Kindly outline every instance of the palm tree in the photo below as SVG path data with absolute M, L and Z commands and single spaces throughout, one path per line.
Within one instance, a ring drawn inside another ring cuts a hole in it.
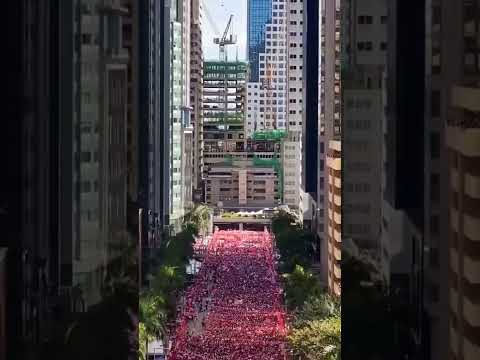
M 150 294 L 145 294 L 140 297 L 140 319 L 139 329 L 141 332 L 142 339 L 141 340 L 145 342 L 144 352 L 145 360 L 148 352 L 148 345 L 151 340 L 161 337 L 164 342 L 164 349 L 165 347 L 165 341 L 167 334 L 167 327 L 168 319 L 165 300 L 162 296 L 149 293 Z

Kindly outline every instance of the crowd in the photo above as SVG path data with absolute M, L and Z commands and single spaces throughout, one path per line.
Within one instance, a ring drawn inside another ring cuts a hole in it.
M 184 309 L 179 318 L 173 341 L 170 360 L 285 360 L 285 314 L 282 307 L 281 296 L 281 289 L 274 265 L 274 258 L 272 240 L 269 232 L 222 230 L 215 232 L 207 247 L 205 259 L 194 283 L 186 292 Z

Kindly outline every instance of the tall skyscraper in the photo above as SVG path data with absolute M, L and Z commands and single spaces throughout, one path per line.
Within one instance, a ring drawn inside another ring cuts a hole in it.
M 428 319 L 425 315 L 425 291 L 426 280 L 424 271 L 426 262 L 424 228 L 430 223 L 424 216 L 424 201 L 423 190 L 425 175 L 424 156 L 424 138 L 425 82 L 425 3 L 421 1 L 388 1 L 388 52 L 386 74 L 385 120 L 383 127 L 384 136 L 383 177 L 381 232 L 382 258 L 387 258 L 386 279 L 390 293 L 395 294 L 395 306 L 399 315 L 391 325 L 408 335 L 396 335 L 395 342 L 399 347 L 394 351 L 403 357 L 420 358 L 429 358 L 429 328 Z M 408 24 L 403 20 L 408 17 Z M 412 51 L 404 51 L 407 47 Z
M 387 6 L 385 0 L 374 0 L 367 2 L 359 0 L 343 1 L 344 12 L 356 14 L 356 17 L 342 17 L 342 47 L 349 50 L 343 51 L 342 63 L 343 123 L 342 151 L 344 156 L 343 196 L 343 236 L 352 240 L 361 249 L 371 249 L 372 256 L 379 256 L 381 221 L 381 178 L 377 175 L 381 174 L 382 164 L 381 152 L 382 146 L 382 123 L 384 108 L 382 93 L 383 75 L 386 64 L 387 36 Z
M 341 156 L 342 148 L 342 143 L 338 140 L 331 140 L 328 145 L 327 156 L 328 182 L 328 205 L 327 209 L 328 217 L 328 222 L 326 239 L 328 252 L 328 268 L 327 273 L 329 293 L 337 297 L 341 296 L 341 263 L 342 241 L 342 178 L 342 160 Z
M 311 111 L 310 109 L 319 109 L 319 73 L 320 49 L 319 45 L 320 33 L 320 2 L 317 0 L 304 0 L 303 15 L 303 44 L 308 44 L 308 46 L 304 46 L 303 61 L 303 73 L 302 78 L 303 84 L 302 125 L 302 151 L 303 155 L 302 160 L 302 189 L 316 201 L 319 165 L 318 149 L 319 145 L 319 111 Z
M 163 121 L 170 118 L 170 72 L 171 16 L 169 7 L 161 6 L 160 2 L 149 0 L 142 0 L 138 2 L 139 10 L 139 93 L 138 97 L 139 115 L 139 129 L 138 133 L 139 149 L 139 187 L 138 191 L 139 205 L 144 211 L 143 227 L 145 231 L 142 240 L 145 247 L 160 235 L 161 231 L 170 225 L 170 170 L 169 162 L 165 160 L 170 158 L 171 151 L 170 140 L 170 121 Z M 156 216 L 160 227 L 152 231 L 150 225 Z
M 106 278 L 112 274 L 110 265 L 119 258 L 119 246 L 128 246 L 126 210 L 127 201 L 127 117 L 128 65 L 130 58 L 123 44 L 122 23 L 129 14 L 119 1 L 96 1 L 50 1 L 40 4 L 35 1 L 26 1 L 21 4 L 6 4 L 8 13 L 12 16 L 12 60 L 18 65 L 7 80 L 13 96 L 8 115 L 16 127 L 6 127 L 8 151 L 16 163 L 4 162 L 10 168 L 5 188 L 13 195 L 2 194 L 2 228 L 6 231 L 0 242 L 1 247 L 7 247 L 7 353 L 7 358 L 22 359 L 56 358 L 58 347 L 52 345 L 57 339 L 56 331 L 103 301 Z M 14 108 L 19 102 L 22 98 L 21 112 Z
M 260 53 L 265 51 L 266 31 L 266 24 L 270 22 L 272 18 L 272 0 L 248 0 L 247 11 L 247 57 L 250 68 L 250 76 L 249 81 L 254 82 L 259 82 L 259 57 Z
M 190 92 L 191 118 L 191 124 L 193 128 L 193 153 L 192 176 L 193 196 L 195 201 L 201 201 L 203 192 L 203 113 L 202 109 L 203 87 L 203 62 L 202 39 L 202 8 L 200 0 L 192 0 L 191 13 L 191 27 L 190 31 L 191 37 L 190 77 Z
M 440 230 L 447 234 L 449 241 L 443 241 L 447 236 L 442 236 L 438 247 L 448 249 L 443 249 L 446 256 L 439 252 L 440 265 L 447 263 L 446 267 L 440 266 L 440 300 L 442 300 L 442 285 L 447 284 L 446 296 L 450 305 L 442 313 L 449 313 L 448 326 L 448 349 L 442 348 L 448 354 L 450 359 L 460 359 L 471 360 L 480 357 L 480 258 L 479 254 L 480 234 L 480 186 L 480 80 L 480 45 L 478 41 L 480 34 L 480 9 L 478 1 L 464 1 L 462 2 L 441 2 L 432 8 L 432 18 L 442 32 L 440 46 L 435 49 L 437 57 L 441 53 L 441 61 L 436 62 L 432 59 L 432 72 L 439 70 L 438 77 L 444 86 L 438 89 L 432 89 L 433 96 L 435 90 L 440 90 L 440 101 L 432 97 L 432 115 L 440 115 L 443 121 L 440 137 L 445 139 L 447 160 L 447 170 L 440 166 L 441 185 L 440 196 L 446 199 L 448 208 L 446 222 L 440 217 L 441 225 Z M 433 154 L 443 159 L 443 151 L 438 152 L 438 146 L 432 136 L 431 148 Z M 460 14 L 454 18 L 449 14 Z
M 317 230 L 318 235 L 321 240 L 321 254 L 322 278 L 327 284 L 328 264 L 327 231 L 327 225 L 329 221 L 327 208 L 328 202 L 329 190 L 327 184 L 328 180 L 327 176 L 328 172 L 326 165 L 328 145 L 331 140 L 340 140 L 341 132 L 341 68 L 340 64 L 341 44 L 341 21 L 340 0 L 323 0 L 321 7 L 320 48 L 321 48 L 320 63 L 320 100 L 319 104 L 320 110 L 319 153 L 318 181 L 317 200 L 318 213 Z

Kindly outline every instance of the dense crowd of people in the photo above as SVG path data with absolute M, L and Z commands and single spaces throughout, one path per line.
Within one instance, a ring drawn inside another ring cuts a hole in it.
M 186 292 L 184 308 L 179 318 L 173 341 L 170 360 L 285 360 L 285 314 L 282 307 L 281 289 L 275 268 L 272 239 L 268 232 L 222 230 L 215 232 L 209 243 L 203 264 L 194 283 Z

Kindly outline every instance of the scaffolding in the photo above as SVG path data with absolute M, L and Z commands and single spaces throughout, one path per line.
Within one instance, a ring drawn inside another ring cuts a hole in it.
M 203 111 L 205 125 L 225 125 L 224 130 L 226 130 L 228 125 L 235 125 L 240 126 L 243 131 L 245 116 L 245 85 L 247 70 L 247 64 L 243 62 L 230 62 L 208 61 L 204 62 L 203 95 Z

